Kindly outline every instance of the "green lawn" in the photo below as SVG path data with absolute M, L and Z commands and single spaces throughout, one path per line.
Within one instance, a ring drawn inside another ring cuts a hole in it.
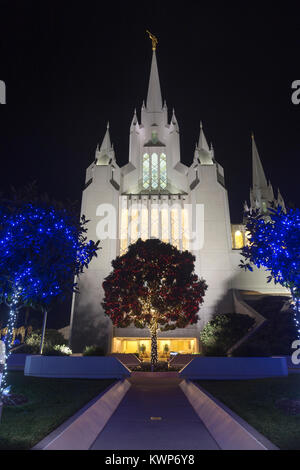
M 276 407 L 275 402 L 283 398 L 287 399 L 300 400 L 300 374 L 292 374 L 287 377 L 262 379 L 239 381 L 208 381 L 198 380 L 197 383 L 239 415 L 281 449 L 300 450 L 300 414 L 294 415 L 288 415 L 283 411 Z
M 64 379 L 25 377 L 22 372 L 12 372 L 8 374 L 8 384 L 12 385 L 11 392 L 25 395 L 28 399 L 27 403 L 16 407 L 6 406 L 3 408 L 2 419 L 0 425 L 0 449 L 29 449 L 71 416 L 89 401 L 114 382 L 114 380 L 100 380 Z

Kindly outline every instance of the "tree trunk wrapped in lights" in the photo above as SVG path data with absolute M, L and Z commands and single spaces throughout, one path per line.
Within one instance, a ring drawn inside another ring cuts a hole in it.
M 158 359 L 157 338 L 157 335 L 158 327 L 157 323 L 155 319 L 152 320 L 149 327 L 151 335 L 151 364 L 154 368 L 157 365 Z
M 116 258 L 112 263 L 113 270 L 103 283 L 103 287 L 105 294 L 102 305 L 107 315 L 111 318 L 113 325 L 122 328 L 132 325 L 138 328 L 149 328 L 151 337 L 151 364 L 153 369 L 157 363 L 157 331 L 166 331 L 185 327 L 198 321 L 198 313 L 200 305 L 204 300 L 205 291 L 207 287 L 206 282 L 195 274 L 194 269 L 195 257 L 188 251 L 181 252 L 175 247 L 158 239 L 149 239 L 145 241 L 139 239 L 136 243 L 129 246 L 127 253 Z

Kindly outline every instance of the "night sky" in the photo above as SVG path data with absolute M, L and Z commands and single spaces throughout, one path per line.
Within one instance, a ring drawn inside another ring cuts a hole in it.
M 0 79 L 7 83 L 7 105 L 0 108 L 0 192 L 6 192 L 11 185 L 18 187 L 36 179 L 40 190 L 60 200 L 70 199 L 80 201 L 86 169 L 92 161 L 97 143 L 102 141 L 108 119 L 119 166 L 128 162 L 129 127 L 136 106 L 139 118 L 142 101 L 146 99 L 152 52 L 151 42 L 144 30 L 148 29 L 158 37 L 157 58 L 163 97 L 167 102 L 170 117 L 174 106 L 181 133 L 181 159 L 186 165 L 191 165 L 195 144 L 199 135 L 199 124 L 202 119 L 207 140 L 213 142 L 216 160 L 224 167 L 232 222 L 241 222 L 243 201 L 248 200 L 251 181 L 251 131 L 253 131 L 266 174 L 276 191 L 279 185 L 283 198 L 299 207 L 300 107 L 291 102 L 291 83 L 300 78 L 300 6 L 270 4 L 270 8 L 257 6 L 252 2 L 240 2 L 240 7 L 214 6 L 211 2 L 127 1 L 69 2 L 0 0 Z

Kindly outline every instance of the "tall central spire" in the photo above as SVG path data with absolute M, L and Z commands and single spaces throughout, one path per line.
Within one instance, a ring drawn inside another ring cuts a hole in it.
M 252 165 L 253 185 L 253 189 L 264 189 L 268 186 L 264 171 L 262 165 L 255 142 L 253 132 L 252 134 Z
M 160 84 L 155 49 L 153 49 L 152 61 L 148 88 L 148 92 L 146 106 L 148 111 L 153 112 L 162 112 L 162 100 Z

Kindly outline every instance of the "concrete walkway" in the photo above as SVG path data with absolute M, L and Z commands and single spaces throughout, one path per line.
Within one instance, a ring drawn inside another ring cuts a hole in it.
M 182 379 L 175 376 L 151 378 L 134 374 L 129 380 L 132 385 L 121 403 L 91 447 L 94 451 L 100 449 L 109 450 L 137 450 L 141 449 L 146 450 L 215 450 L 219 447 L 195 412 L 178 385 Z

